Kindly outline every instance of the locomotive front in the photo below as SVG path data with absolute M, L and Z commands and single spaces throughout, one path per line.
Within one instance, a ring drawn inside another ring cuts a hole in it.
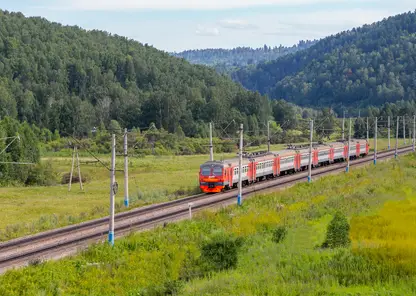
M 201 165 L 200 170 L 199 178 L 200 186 L 201 190 L 205 193 L 216 193 L 221 192 L 224 188 L 224 165 L 222 162 L 210 161 Z

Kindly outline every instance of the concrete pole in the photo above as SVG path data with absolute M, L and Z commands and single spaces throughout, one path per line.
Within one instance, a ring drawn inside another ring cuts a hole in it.
M 128 174 L 129 176 L 128 165 L 128 138 L 127 129 L 125 129 L 124 134 L 124 143 L 123 147 L 124 153 L 124 203 L 125 207 L 129 207 L 129 179 Z
M 395 158 L 399 157 L 398 156 L 398 149 L 399 129 L 400 118 L 401 117 L 397 116 L 397 120 L 396 133 L 396 138 L 395 153 Z
M 115 149 L 116 145 L 115 140 L 115 134 L 113 134 L 112 137 L 112 142 L 111 146 L 112 150 L 111 162 L 110 173 L 110 212 L 109 229 L 108 240 L 109 244 L 114 245 L 114 227 L 115 205 L 115 159 L 116 153 Z
M 412 146 L 413 144 L 412 148 L 413 152 L 415 152 L 416 138 L 416 115 L 414 115 L 413 120 L 414 118 L 413 123 L 413 141 Z
M 349 124 L 349 132 L 348 145 L 347 162 L 346 172 L 348 173 L 350 168 L 350 152 L 351 138 L 352 126 L 351 122 L 351 118 L 350 117 Z
M 377 116 L 375 119 L 375 126 L 374 143 L 374 165 L 376 165 L 377 159 L 377 124 L 378 126 L 377 120 Z
M 345 138 L 345 109 L 343 112 L 342 128 L 342 139 L 344 142 Z
M 212 128 L 212 124 L 210 121 L 209 125 L 210 129 L 210 142 L 209 146 L 210 152 L 210 161 L 214 161 L 213 147 Z
M 369 144 L 369 119 L 367 116 L 367 122 L 366 133 L 367 141 Z
M 242 167 L 243 149 L 243 124 L 241 124 L 240 127 L 240 138 L 239 157 L 239 169 L 238 174 L 239 172 L 238 185 L 238 189 L 237 204 L 241 206 L 242 204 Z
M 391 127 L 390 116 L 388 116 L 388 150 L 390 150 L 391 146 L 391 141 L 390 137 L 391 139 L 390 131 Z
M 267 142 L 268 148 L 268 152 L 270 152 L 270 146 L 271 142 L 270 133 L 270 121 L 267 121 L 267 136 L 268 134 L 267 139 L 268 139 Z
M 312 182 L 312 170 L 313 154 L 312 156 L 313 150 L 313 120 L 310 120 L 310 140 L 309 157 L 308 175 L 308 181 L 309 183 Z
M 407 143 L 406 138 L 406 134 L 405 121 L 406 117 L 404 114 L 403 119 L 403 133 L 404 145 L 408 144 Z

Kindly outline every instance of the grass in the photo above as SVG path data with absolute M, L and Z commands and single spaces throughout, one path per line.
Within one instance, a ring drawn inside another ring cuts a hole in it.
M 81 164 L 82 174 L 88 176 L 88 182 L 84 186 L 84 191 L 79 190 L 79 184 L 74 184 L 70 193 L 66 184 L 48 187 L 6 187 L 0 188 L 0 206 L 2 210 L 2 219 L 0 219 L 0 242 L 17 237 L 63 226 L 95 218 L 106 216 L 108 212 L 109 196 L 109 171 L 99 164 Z M 198 173 L 200 164 L 208 159 L 208 155 L 196 155 L 192 156 L 149 156 L 142 158 L 129 158 L 129 180 L 131 207 L 139 207 L 144 205 L 173 199 L 198 192 Z M 51 162 L 59 177 L 69 172 L 71 165 L 71 158 L 69 154 L 67 157 L 46 157 L 41 160 Z M 125 210 L 123 206 L 124 192 L 124 181 L 122 172 L 117 172 L 116 176 L 119 187 L 119 191 L 116 197 L 116 211 Z M 379 149 L 387 149 L 387 139 L 378 139 Z M 235 154 L 217 154 L 214 158 L 219 159 L 235 156 Z M 258 147 L 248 147 L 248 151 L 268 149 L 266 145 Z M 123 160 L 120 156 L 117 160 L 117 169 L 123 169 Z M 105 155 L 100 157 L 108 167 L 110 162 L 109 156 Z M 272 151 L 281 150 L 285 145 L 272 145 Z M 80 162 L 93 161 L 92 157 L 82 157 Z
M 206 211 L 195 216 L 194 220 L 181 222 L 141 234 L 133 234 L 124 239 L 118 239 L 113 249 L 106 244 L 93 246 L 81 254 L 64 260 L 33 265 L 27 268 L 9 272 L 0 277 L 0 295 L 333 295 L 414 295 L 416 291 L 416 275 L 414 247 L 416 194 L 416 155 L 409 155 L 397 161 L 384 162 L 378 165 L 354 170 L 349 173 L 325 177 L 312 184 L 301 183 L 287 190 L 265 195 L 245 201 L 242 207 L 229 207 L 217 212 Z M 205 263 L 200 261 L 202 249 L 217 236 L 242 239 L 243 245 L 238 251 L 238 262 L 234 268 L 220 271 L 202 269 Z M 350 234 L 352 241 L 351 247 L 332 249 L 319 248 L 325 239 L 327 225 L 338 210 L 349 217 L 351 227 Z M 285 237 L 277 242 L 274 238 L 276 229 L 283 226 L 287 231 Z

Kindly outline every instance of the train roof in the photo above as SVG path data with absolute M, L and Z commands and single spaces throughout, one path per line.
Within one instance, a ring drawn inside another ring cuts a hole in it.
M 252 153 L 244 152 L 243 155 L 243 160 L 242 164 L 245 165 L 249 163 L 253 160 L 258 161 L 266 161 L 274 158 L 278 156 L 284 157 L 293 155 L 297 153 L 309 153 L 309 145 L 307 144 L 305 145 L 288 145 L 287 149 L 277 151 L 273 151 L 269 152 L 265 151 L 251 152 Z M 339 140 L 339 141 L 330 142 L 326 143 L 313 143 L 313 150 L 322 150 L 329 149 L 332 147 L 338 147 L 346 145 L 348 143 L 347 139 L 346 141 Z M 240 163 L 238 155 L 237 157 L 226 159 L 222 161 L 207 161 L 202 165 L 231 165 Z M 365 143 L 368 141 L 365 139 L 351 139 L 351 143 Z

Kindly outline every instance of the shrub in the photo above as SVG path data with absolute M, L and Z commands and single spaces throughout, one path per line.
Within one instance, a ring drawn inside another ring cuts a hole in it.
M 285 238 L 287 234 L 287 228 L 284 226 L 278 226 L 273 232 L 272 241 L 276 243 L 278 243 L 282 242 Z
M 41 163 L 37 164 L 29 170 L 28 176 L 27 177 L 25 181 L 25 185 L 31 186 L 35 185 L 42 186 L 52 186 L 56 184 L 57 177 L 52 165 L 53 164 L 49 161 L 50 162 Z
M 230 236 L 226 234 L 220 234 L 214 236 L 211 240 L 203 245 L 201 249 L 201 255 L 200 259 L 205 271 L 216 271 L 229 269 L 237 267 L 238 257 L 238 252 L 243 242 L 241 238 L 237 238 Z
M 61 184 L 69 184 L 70 177 L 70 173 L 65 173 L 62 177 Z M 74 172 L 72 178 L 72 184 L 77 183 L 79 183 L 79 177 L 77 172 Z M 85 174 L 83 174 L 81 173 L 82 182 L 85 183 L 88 181 L 89 177 Z
M 326 239 L 322 246 L 322 247 L 326 248 L 330 248 L 345 247 L 349 245 L 351 241 L 350 242 L 349 234 L 350 226 L 346 217 L 341 212 L 337 212 L 331 221 L 328 226 L 327 231 Z

